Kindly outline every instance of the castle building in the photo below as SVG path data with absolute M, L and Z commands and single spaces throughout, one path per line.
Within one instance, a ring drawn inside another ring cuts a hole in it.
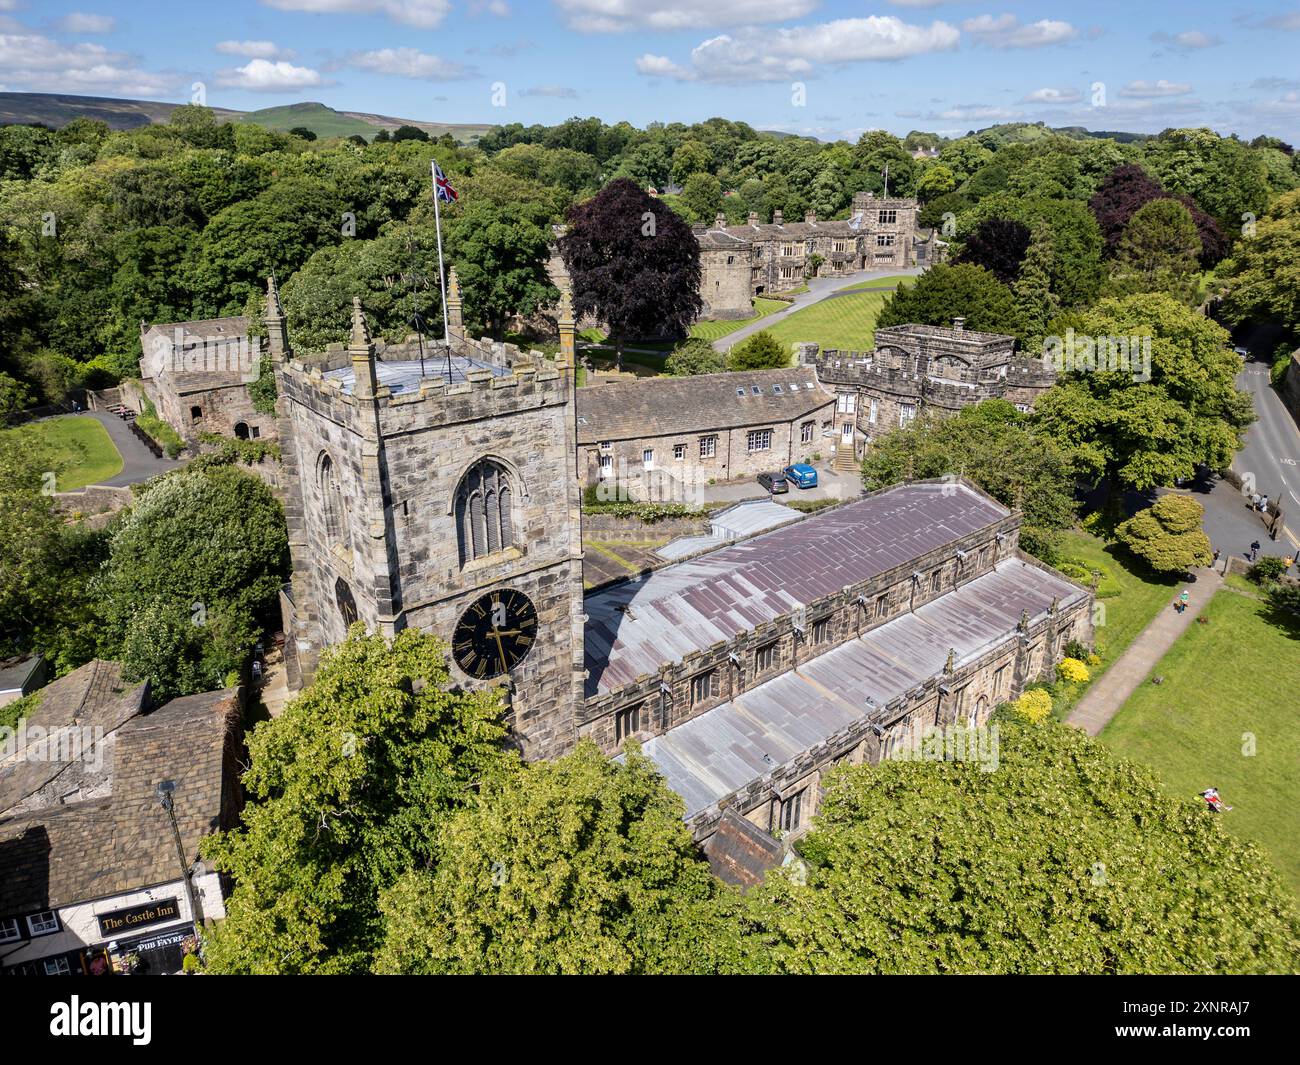
M 951 327 L 912 324 L 876 329 L 873 352 L 819 351 L 816 344 L 800 345 L 800 362 L 814 371 L 821 386 L 835 395 L 836 468 L 851 469 L 859 462 L 868 443 L 877 436 L 906 425 L 927 408 L 948 414 L 989 399 L 1004 399 L 1022 410 L 1029 410 L 1038 396 L 1055 383 L 1055 375 L 1041 360 L 1015 354 L 1015 337 L 965 329 L 965 319 L 956 317 Z
M 744 378 L 749 395 L 720 395 L 709 377 L 685 380 L 701 388 L 698 399 L 677 398 L 684 421 L 655 421 L 627 385 L 595 386 L 608 400 L 597 413 L 575 389 L 574 324 L 566 289 L 562 298 L 557 359 L 464 335 L 458 300 L 449 299 L 451 342 L 425 354 L 378 359 L 358 300 L 348 349 L 300 359 L 292 351 L 273 286 L 265 321 L 276 372 L 293 578 L 283 597 L 289 684 L 309 682 L 322 649 L 343 639 L 352 621 L 387 635 L 413 625 L 448 641 L 451 676 L 463 688 L 505 685 L 512 733 L 527 758 L 555 758 L 586 736 L 615 758 L 635 738 L 683 799 L 694 835 L 728 862 L 768 852 L 773 833 L 788 835 L 804 828 L 818 805 L 821 774 L 842 761 L 875 761 L 906 745 L 917 728 L 984 722 L 994 706 L 1052 671 L 1070 639 L 1091 640 L 1090 592 L 1018 550 L 1020 517 L 960 479 L 901 485 L 583 593 L 580 485 L 598 467 L 602 441 L 651 440 L 690 450 L 714 435 L 717 460 L 739 431 L 820 432 L 836 401 L 808 367 L 718 378 Z
M 800 287 L 808 276 L 843 276 L 863 270 L 901 269 L 933 262 L 938 244 L 932 233 L 919 231 L 917 223 L 919 204 L 915 199 L 877 198 L 870 191 L 855 194 L 849 219 L 819 221 L 814 211 L 806 213 L 803 221 L 786 221 L 780 210 L 774 211 L 771 224 L 760 223 L 757 213 L 751 213 L 745 225 L 729 226 L 720 212 L 712 227 L 696 225 L 695 234 L 700 246 L 702 317 L 716 319 L 749 318 L 752 314 L 751 298 L 768 293 L 786 292 Z
M 261 342 L 249 337 L 249 318 L 237 316 L 217 319 L 155 324 L 141 327 L 140 388 L 160 416 L 189 441 L 206 432 L 244 439 L 274 439 L 275 415 L 256 411 L 248 385 L 259 376 Z

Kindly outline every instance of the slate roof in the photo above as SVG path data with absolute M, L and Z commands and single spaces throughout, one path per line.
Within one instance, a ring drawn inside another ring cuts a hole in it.
M 195 342 L 217 338 L 228 339 L 247 337 L 251 320 L 246 316 L 229 316 L 220 318 L 204 320 L 194 320 L 172 323 L 154 323 L 146 328 L 146 333 L 160 331 L 168 335 L 173 335 L 175 330 L 180 329 L 188 342 L 191 336 L 195 338 Z
M 906 563 L 1008 516 L 1008 509 L 963 484 L 920 483 L 901 485 L 687 561 L 665 567 L 643 577 L 593 592 L 585 598 L 585 651 L 588 695 L 617 689 L 645 674 L 769 621 L 817 599 Z
M 146 684 L 126 682 L 122 677 L 121 664 L 110 661 L 94 660 L 41 689 L 37 710 L 27 718 L 27 727 L 49 729 L 66 726 L 102 729 L 105 736 L 111 734 L 142 709 L 147 691 Z M 68 770 L 80 767 L 80 763 L 20 759 L 16 753 L 10 760 L 0 762 L 0 815 L 9 810 Z
M 992 571 L 817 658 L 760 685 L 643 744 L 643 753 L 656 763 L 670 787 L 685 799 L 687 818 L 776 769 L 899 696 L 943 672 L 949 649 L 954 649 L 956 666 L 977 658 L 1015 631 L 1024 610 L 1032 623 L 1044 617 L 1055 597 L 1064 607 L 1088 596 L 1084 589 L 1014 557 L 1003 561 Z
M 155 795 L 155 785 L 166 778 L 176 781 L 175 809 L 187 859 L 196 861 L 199 841 L 213 830 L 233 824 L 238 807 L 237 763 L 232 755 L 239 745 L 241 714 L 237 690 L 229 689 L 174 700 L 151 713 L 137 716 L 119 729 L 116 746 L 116 767 L 111 796 L 0 819 L 0 915 L 16 915 L 91 900 L 179 879 L 180 871 L 170 821 Z
M 42 656 L 35 654 L 27 656 L 0 661 L 0 692 L 17 691 L 22 692 L 28 681 L 41 666 L 43 662 Z
M 784 853 L 781 843 L 729 807 L 723 814 L 716 831 L 705 841 L 702 848 L 714 874 L 724 881 L 747 889 L 761 882 L 766 871 L 780 864 Z
M 783 369 L 675 377 L 661 377 L 594 385 L 577 390 L 577 442 L 581 444 L 638 439 L 655 436 L 695 434 L 752 426 L 766 426 L 795 420 L 834 402 L 833 395 L 821 389 L 812 368 Z

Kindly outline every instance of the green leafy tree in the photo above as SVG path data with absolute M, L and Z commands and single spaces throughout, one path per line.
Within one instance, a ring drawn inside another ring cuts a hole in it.
M 52 496 L 59 465 L 52 454 L 22 429 L 0 431 L 0 658 L 36 650 L 46 654 L 60 673 L 93 657 L 95 627 L 88 581 L 104 557 L 104 534 L 67 525 Z
M 229 466 L 181 470 L 148 483 L 112 535 L 107 562 L 93 585 L 104 620 L 100 646 L 107 657 L 125 654 L 124 665 L 132 679 L 148 679 L 162 695 L 188 694 L 210 687 L 240 663 L 276 610 L 279 590 L 288 572 L 287 536 L 281 505 L 264 481 Z M 180 657 L 157 653 L 150 645 L 150 634 Z M 157 630 L 150 628 L 149 618 L 159 619 Z
M 721 210 L 723 202 L 721 185 L 715 176 L 705 173 L 696 173 L 687 178 L 680 198 L 681 204 L 686 208 L 692 220 L 712 225 L 717 213 Z
M 542 306 L 553 302 L 559 296 L 546 271 L 552 236 L 546 207 L 522 202 L 503 208 L 486 203 L 470 203 L 460 212 L 449 235 L 449 248 L 455 261 L 465 305 L 472 318 L 483 323 L 492 335 L 500 336 L 508 319 L 515 315 L 531 316 Z
M 499 693 L 452 691 L 441 641 L 411 628 L 389 641 L 355 626 L 345 642 L 325 651 L 314 681 L 275 718 L 258 724 L 249 737 L 250 767 L 242 779 L 248 798 L 240 828 L 205 840 L 202 854 L 235 880 L 225 918 L 209 935 L 205 953 L 209 968 L 217 973 L 330 974 L 368 972 L 383 935 L 379 896 L 409 870 L 430 868 L 436 860 L 435 844 L 449 815 L 471 802 L 476 791 L 518 771 L 518 757 L 504 750 Z
M 901 287 L 886 300 L 877 319 L 877 325 L 883 327 L 909 324 L 950 325 L 954 316 L 965 316 L 967 329 L 1020 336 L 1024 328 L 1010 289 L 982 267 L 968 264 L 953 265 L 939 264 L 920 275 L 912 285 Z
M 1254 419 L 1250 398 L 1234 386 L 1240 363 L 1229 347 L 1225 329 L 1166 294 L 1149 294 L 1101 301 L 1097 307 L 1071 320 L 1075 343 L 1104 343 L 1107 353 L 1098 353 L 1098 369 L 1070 372 L 1036 401 L 1033 413 L 1040 426 L 1073 456 L 1079 474 L 1093 483 L 1107 481 L 1112 509 L 1118 505 L 1120 489 L 1145 491 L 1193 477 L 1198 464 L 1220 470 L 1230 464 L 1242 430 Z M 1069 355 L 1063 350 L 1071 335 L 1049 337 L 1052 357 Z M 1112 339 L 1126 339 L 1127 363 L 1110 355 Z
M 812 831 L 799 847 L 809 867 L 803 877 L 775 871 L 747 898 L 749 918 L 772 966 L 785 973 L 1074 973 L 1295 973 L 1300 952 L 1300 918 L 1294 897 L 1254 844 L 1238 840 L 1197 798 L 1165 795 L 1153 771 L 1119 759 L 1080 731 L 1047 721 L 1037 725 L 1000 723 L 996 773 L 978 761 L 908 760 L 840 770 L 830 780 Z
M 927 202 L 956 191 L 957 182 L 956 177 L 951 168 L 941 163 L 926 167 L 921 173 L 917 181 L 917 195 L 922 201 Z
M 422 226 L 394 224 L 373 240 L 354 239 L 319 249 L 281 288 L 282 301 L 288 321 L 292 341 L 299 350 L 318 351 L 331 342 L 346 342 L 350 334 L 351 300 L 359 295 L 374 333 L 398 340 L 415 331 L 415 315 L 441 336 L 442 311 L 436 271 L 436 245 L 434 235 Z
M 704 144 L 697 140 L 689 140 L 682 143 L 673 154 L 672 163 L 672 177 L 678 183 L 684 185 L 691 176 L 698 173 L 708 173 L 712 165 L 712 155 Z
M 1051 287 L 1051 268 L 1054 255 L 1050 231 L 1041 226 L 1033 235 L 1021 265 L 1019 275 L 1012 286 L 1014 303 L 1023 325 L 1023 346 L 1025 351 L 1035 354 L 1041 352 L 1043 341 L 1048 333 L 1050 324 L 1060 313 L 1060 303 Z
M 323 182 L 305 178 L 284 178 L 252 201 L 243 201 L 221 211 L 204 230 L 191 275 L 197 306 L 205 314 L 240 313 L 250 297 L 261 294 L 267 272 L 273 269 L 280 277 L 290 277 L 319 247 L 339 242 L 344 207 L 336 192 Z
M 698 339 L 690 339 L 676 348 L 665 362 L 665 373 L 671 376 L 690 376 L 723 372 L 726 368 L 726 360 L 723 354 L 715 350 L 709 341 Z
M 764 330 L 756 333 L 732 349 L 727 358 L 727 369 L 734 372 L 783 368 L 790 364 L 790 352 L 769 332 Z
M 1006 506 L 1019 509 L 1025 514 L 1020 540 L 1025 549 L 1046 560 L 1053 560 L 1061 531 L 1072 526 L 1076 516 L 1073 498 L 1074 481 L 1070 459 L 1047 435 L 1034 428 L 1031 417 L 1003 400 L 990 400 L 965 409 L 950 418 L 925 414 L 908 425 L 872 439 L 862 464 L 864 487 L 874 491 L 908 480 L 941 478 L 947 475 L 964 476 Z
M 1202 527 L 1204 509 L 1198 501 L 1187 496 L 1165 495 L 1116 527 L 1116 539 L 1135 555 L 1143 560 L 1154 570 L 1161 573 L 1184 573 L 1194 568 L 1210 566 L 1212 559 L 1212 546 Z
M 994 217 L 1022 223 L 1032 232 L 1043 228 L 1051 233 L 1053 255 L 1051 269 L 1052 291 L 1064 308 L 1085 307 L 1094 302 L 1100 293 L 1104 274 L 1101 260 L 1103 247 L 1101 231 L 1092 212 L 1080 200 L 1056 199 L 1033 195 L 1031 191 L 1022 193 L 1007 192 L 987 197 L 962 221 L 961 232 L 968 232 L 986 218 Z
M 1239 242 L 1230 261 L 1223 263 L 1220 269 L 1227 279 L 1228 287 L 1224 300 L 1224 312 L 1230 322 L 1263 321 L 1273 318 L 1283 322 L 1293 336 L 1300 336 L 1300 189 L 1281 196 L 1258 222 L 1254 236 Z
M 1112 287 L 1121 292 L 1166 292 L 1187 302 L 1193 302 L 1196 288 L 1195 281 L 1202 244 L 1194 220 L 1186 207 L 1174 199 L 1157 199 L 1143 206 L 1133 214 L 1121 237 L 1111 280 Z
M 620 766 L 584 740 L 572 754 L 553 762 L 538 762 L 485 786 L 475 803 L 448 819 L 438 840 L 434 871 L 407 872 L 382 899 L 386 935 L 375 966 L 380 973 L 503 973 L 598 974 L 711 972 L 737 967 L 740 928 L 728 915 L 738 902 L 711 874 L 682 819 L 682 800 L 669 790 L 652 763 L 633 746 Z

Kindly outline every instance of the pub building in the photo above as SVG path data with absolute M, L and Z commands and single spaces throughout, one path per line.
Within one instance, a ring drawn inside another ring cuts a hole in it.
M 28 728 L 80 727 L 92 721 L 99 746 L 94 752 L 58 750 L 58 758 L 0 748 L 0 974 L 45 975 L 173 974 L 183 971 L 185 954 L 197 948 L 196 929 L 225 915 L 223 879 L 198 856 L 200 842 L 209 833 L 234 827 L 242 801 L 239 774 L 243 728 L 242 692 L 238 688 L 179 698 L 149 711 L 147 686 L 123 683 L 118 663 L 93 662 L 49 686 Z

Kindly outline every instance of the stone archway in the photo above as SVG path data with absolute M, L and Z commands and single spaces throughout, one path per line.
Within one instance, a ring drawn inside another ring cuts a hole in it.
M 234 427 L 234 433 L 236 437 L 241 440 L 248 440 L 250 436 L 249 426 L 244 422 L 239 422 Z

